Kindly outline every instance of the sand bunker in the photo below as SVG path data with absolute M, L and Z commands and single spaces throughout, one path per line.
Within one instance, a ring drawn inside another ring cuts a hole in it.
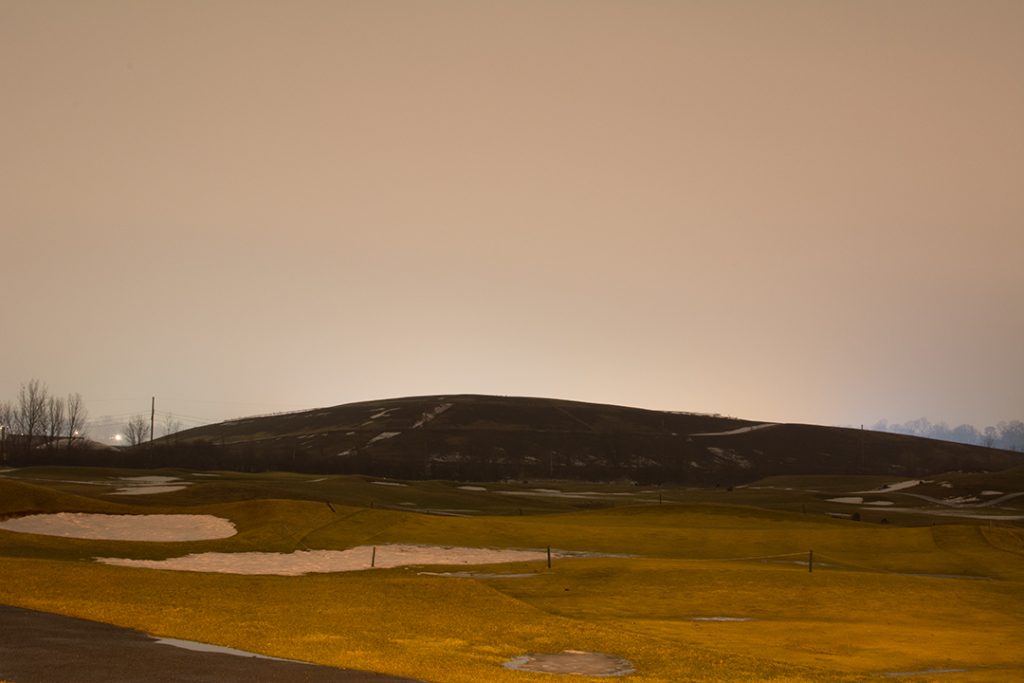
M 628 660 L 605 654 L 571 650 L 566 650 L 559 654 L 531 654 L 518 657 L 504 664 L 504 668 L 526 671 L 560 674 L 570 674 L 592 676 L 623 676 L 634 672 L 634 668 Z
M 123 558 L 95 558 L 100 563 L 123 566 L 186 571 L 257 575 L 276 575 L 293 576 L 311 573 L 322 573 L 365 570 L 373 568 L 388 568 L 413 565 L 473 565 L 539 561 L 546 561 L 546 551 L 395 544 L 376 546 L 360 546 L 344 550 L 325 550 L 297 551 L 289 554 L 256 552 L 220 553 L 200 553 L 162 560 L 139 560 Z M 553 558 L 577 556 L 578 553 L 551 552 Z
M 205 540 L 227 538 L 237 533 L 233 523 L 225 519 L 209 515 L 118 515 L 83 513 L 56 513 L 31 515 L 0 521 L 0 529 L 18 532 L 54 536 L 100 540 L 152 541 L 159 542 Z

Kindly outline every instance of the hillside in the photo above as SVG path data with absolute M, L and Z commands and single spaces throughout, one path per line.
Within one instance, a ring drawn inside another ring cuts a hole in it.
M 668 412 L 549 399 L 463 395 L 402 398 L 356 403 L 300 412 L 238 419 L 192 429 L 160 440 L 151 457 L 161 457 L 161 463 L 193 467 L 359 473 L 414 479 L 490 480 L 523 479 L 630 480 L 645 483 L 670 482 L 703 486 L 727 486 L 783 474 L 872 474 L 922 476 L 951 471 L 993 471 L 1024 464 L 1024 454 L 887 433 L 799 424 L 771 424 L 714 415 Z M 162 457 L 177 453 L 173 464 Z

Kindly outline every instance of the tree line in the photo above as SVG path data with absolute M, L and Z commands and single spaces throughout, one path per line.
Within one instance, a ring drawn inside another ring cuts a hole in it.
M 80 393 L 70 393 L 65 396 L 58 396 L 50 393 L 45 383 L 34 379 L 21 385 L 16 399 L 12 401 L 0 401 L 0 453 L 5 458 L 12 454 L 27 453 L 36 448 L 43 447 L 53 450 L 60 448 L 71 448 L 83 439 L 88 413 Z
M 951 427 L 944 422 L 932 423 L 925 417 L 901 423 L 890 423 L 886 420 L 881 420 L 871 428 L 877 431 L 896 433 L 974 445 L 1018 451 L 1024 451 L 1024 422 L 1017 419 L 978 429 L 969 423 Z
M 71 458 L 65 457 L 72 451 L 83 451 L 86 444 L 96 448 L 97 444 L 90 442 L 87 433 L 89 414 L 81 395 L 76 392 L 64 396 L 53 394 L 45 383 L 36 378 L 21 384 L 16 399 L 0 401 L 0 463 L 13 464 L 72 464 L 83 458 L 81 452 Z M 139 446 L 150 441 L 152 424 L 148 417 L 139 414 L 131 417 L 119 430 L 126 446 Z M 167 436 L 182 430 L 182 423 L 167 412 L 161 424 L 163 436 Z

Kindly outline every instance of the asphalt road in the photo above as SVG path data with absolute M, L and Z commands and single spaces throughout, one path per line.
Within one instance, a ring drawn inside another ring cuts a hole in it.
M 0 680 L 12 683 L 361 683 L 418 683 L 411 679 L 302 663 L 220 653 L 200 652 L 158 643 L 156 639 L 144 633 L 105 624 L 13 607 L 0 605 Z

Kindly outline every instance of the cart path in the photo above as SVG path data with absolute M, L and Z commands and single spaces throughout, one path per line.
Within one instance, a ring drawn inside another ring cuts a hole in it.
M 420 683 L 412 679 L 263 657 L 199 651 L 159 643 L 157 639 L 141 632 L 101 623 L 8 606 L 0 605 L 0 679 L 12 683 L 58 683 L 66 680 L 81 683 L 254 683 Z

